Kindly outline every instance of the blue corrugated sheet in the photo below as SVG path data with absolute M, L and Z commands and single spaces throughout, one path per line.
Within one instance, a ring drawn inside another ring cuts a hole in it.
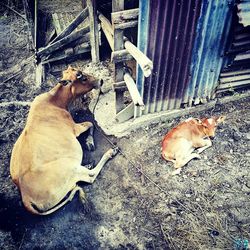
M 201 14 L 197 25 L 195 43 L 192 55 L 192 60 L 190 72 L 191 78 L 188 85 L 188 89 L 184 97 L 183 102 L 192 105 L 193 101 L 196 104 L 207 101 L 213 97 L 215 89 L 218 84 L 219 76 L 222 66 L 226 43 L 231 25 L 232 13 L 232 7 L 233 3 L 227 0 L 213 1 L 203 0 Z
M 143 96 L 143 99 L 146 106 L 144 114 L 180 108 L 184 104 L 192 104 L 212 98 L 215 87 L 216 88 L 220 71 L 222 66 L 225 47 L 230 27 L 232 12 L 231 6 L 233 1 L 225 0 L 216 1 L 214 0 L 161 0 L 155 1 L 153 0 L 145 1 L 140 0 L 140 7 L 139 25 L 138 36 L 138 46 L 154 62 L 154 67 L 153 74 L 148 78 L 144 78 L 139 70 L 137 77 L 137 84 Z M 148 15 L 148 21 L 143 23 L 143 19 Z

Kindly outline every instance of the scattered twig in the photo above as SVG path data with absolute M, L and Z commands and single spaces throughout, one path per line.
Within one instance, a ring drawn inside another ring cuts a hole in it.
M 142 228 L 141 230 L 154 236 L 157 237 L 157 234 L 150 231 L 146 229 Z
M 3 3 L 0 3 L 3 7 L 4 6 L 9 9 L 22 18 L 26 21 L 26 18 L 21 14 L 9 6 Z
M 23 235 L 22 239 L 19 246 L 18 250 L 20 250 L 23 244 L 26 233 L 27 229 L 25 229 L 25 231 Z
M 20 70 L 8 78 L 4 80 L 4 81 L 0 83 L 0 85 L 5 83 L 11 80 L 15 77 L 19 75 L 21 72 L 22 74 L 22 70 Z
M 171 244 L 174 250 L 176 250 L 175 246 L 171 239 L 169 239 L 171 238 L 167 236 L 162 226 L 162 224 L 160 224 L 160 226 L 161 232 L 164 238 L 165 244 L 166 242 L 167 247 L 169 247 L 169 242 Z

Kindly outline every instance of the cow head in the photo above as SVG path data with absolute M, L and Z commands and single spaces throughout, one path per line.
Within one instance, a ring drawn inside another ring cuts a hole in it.
M 90 91 L 94 88 L 100 88 L 102 84 L 103 80 L 98 80 L 92 76 L 84 73 L 70 66 L 65 70 L 63 71 L 62 78 L 62 79 L 58 82 L 64 86 L 69 86 L 71 92 L 73 97 L 75 97 L 81 94 L 84 94 Z
M 203 125 L 205 135 L 209 137 L 213 137 L 215 136 L 215 132 L 218 124 L 223 122 L 225 120 L 226 116 L 220 116 L 218 117 L 205 118 L 201 120 L 202 127 Z

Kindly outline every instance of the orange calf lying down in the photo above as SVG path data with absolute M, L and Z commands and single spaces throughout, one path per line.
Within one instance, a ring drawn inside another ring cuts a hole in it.
M 50 214 L 58 209 L 73 198 L 76 192 L 79 191 L 80 198 L 84 200 L 84 192 L 76 183 L 80 181 L 93 183 L 105 163 L 117 153 L 117 149 L 110 149 L 105 153 L 96 167 L 90 170 L 81 164 L 83 153 L 80 145 L 76 138 L 82 133 L 94 127 L 91 122 L 85 122 L 78 124 L 74 122 L 70 114 L 66 109 L 69 103 L 77 96 L 88 92 L 99 85 L 99 81 L 88 75 L 70 67 L 64 71 L 62 80 L 52 89 L 48 92 L 37 96 L 31 105 L 26 125 L 23 131 L 14 146 L 11 157 L 10 170 L 11 176 L 15 184 L 19 187 L 24 205 L 29 211 L 35 214 L 44 215 Z M 88 142 L 93 142 L 90 136 Z
M 200 158 L 199 154 L 204 150 L 213 145 L 209 137 L 214 137 L 217 125 L 225 120 L 225 116 L 221 116 L 219 117 L 205 118 L 201 120 L 193 118 L 190 118 L 185 121 L 181 123 L 176 127 L 169 131 L 162 141 L 162 157 L 165 159 L 174 163 L 174 167 L 179 170 L 174 172 L 175 174 L 180 173 L 180 168 L 186 164 L 194 158 Z M 197 147 L 197 153 L 192 153 Z

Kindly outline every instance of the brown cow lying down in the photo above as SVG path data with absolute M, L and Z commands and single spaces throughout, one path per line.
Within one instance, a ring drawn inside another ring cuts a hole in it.
M 225 120 L 225 116 L 221 116 L 219 117 L 205 118 L 201 120 L 193 118 L 190 118 L 185 121 L 181 123 L 176 127 L 169 131 L 162 141 L 162 157 L 165 159 L 174 163 L 174 166 L 177 170 L 172 174 L 176 174 L 180 173 L 180 168 L 185 165 L 194 158 L 200 158 L 199 152 L 200 153 L 212 145 L 210 138 L 215 136 L 215 132 L 217 125 Z M 197 149 L 196 153 L 192 152 Z
M 63 73 L 62 80 L 51 90 L 36 97 L 32 104 L 28 115 L 27 122 L 23 131 L 14 146 L 11 157 L 10 168 L 11 177 L 20 190 L 23 203 L 27 210 L 35 214 L 46 215 L 55 211 L 72 199 L 77 191 L 79 191 L 80 198 L 84 200 L 84 192 L 76 183 L 80 181 L 93 183 L 105 163 L 117 153 L 117 149 L 110 149 L 105 153 L 96 167 L 90 170 L 81 164 L 83 153 L 80 145 L 76 138 L 82 133 L 93 127 L 93 123 L 85 122 L 78 124 L 74 122 L 70 114 L 66 109 L 68 105 L 76 96 L 86 93 L 99 86 L 99 82 L 91 76 L 85 74 L 69 66 Z

